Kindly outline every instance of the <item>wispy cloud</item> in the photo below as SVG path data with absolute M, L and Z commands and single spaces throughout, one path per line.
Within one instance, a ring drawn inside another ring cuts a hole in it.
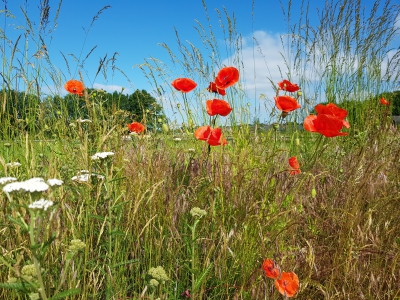
M 96 83 L 94 83 L 93 86 L 94 89 L 101 89 L 107 91 L 105 92 L 113 93 L 114 91 L 118 92 L 122 92 L 125 94 L 130 94 L 131 92 L 129 88 L 126 88 L 122 86 L 116 85 L 107 85 Z

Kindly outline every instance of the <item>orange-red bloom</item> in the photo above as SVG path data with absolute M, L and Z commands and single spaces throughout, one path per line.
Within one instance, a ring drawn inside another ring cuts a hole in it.
M 282 273 L 279 279 L 275 280 L 274 285 L 275 283 L 275 286 L 281 294 L 287 297 L 293 297 L 297 292 L 299 288 L 299 280 L 297 275 L 293 272 L 282 272 Z
M 217 75 L 215 82 L 217 88 L 221 89 L 225 89 L 233 85 L 238 82 L 239 78 L 239 71 L 234 67 L 226 67 L 222 69 L 221 69 Z
M 206 103 L 206 110 L 208 115 L 212 116 L 216 115 L 227 116 L 232 110 L 232 109 L 228 102 L 218 99 L 215 99 L 211 100 L 207 100 Z
M 280 90 L 283 90 L 289 92 L 295 92 L 299 90 L 300 89 L 298 85 L 296 84 L 294 84 L 289 81 L 285 79 L 284 81 L 278 82 L 278 86 Z
M 301 173 L 300 169 L 300 165 L 296 157 L 294 156 L 290 158 L 289 159 L 289 165 L 291 166 L 292 170 L 290 170 L 290 174 L 293 175 L 295 175 Z
M 73 94 L 77 94 L 79 96 L 83 96 L 84 87 L 82 82 L 81 82 L 77 80 L 70 80 L 66 82 L 64 86 L 67 91 Z
M 350 124 L 344 119 L 347 115 L 347 111 L 338 107 L 334 103 L 330 103 L 325 106 L 319 103 L 315 108 L 318 114 L 319 115 L 311 115 L 306 117 L 303 124 L 305 130 L 312 132 L 317 132 L 327 137 L 345 136 L 349 133 L 341 132 L 339 131 L 344 127 L 349 128 Z
M 287 95 L 282 95 L 284 96 L 280 96 L 274 97 L 276 106 L 279 110 L 281 110 L 286 113 L 287 113 L 301 107 L 301 106 L 297 101 L 296 99 L 292 97 Z
M 225 89 L 222 89 L 217 87 L 215 82 L 210 82 L 210 84 L 208 88 L 206 89 L 210 92 L 212 92 L 217 94 L 217 93 L 223 96 L 227 95 L 226 94 L 226 93 Z
M 130 124 L 127 124 L 127 126 L 130 132 L 134 132 L 138 134 L 142 133 L 145 129 L 145 126 L 142 124 L 138 122 L 134 122 Z
M 223 136 L 220 128 L 217 128 L 213 129 L 209 126 L 201 126 L 195 131 L 194 135 L 197 139 L 207 141 L 207 143 L 211 146 L 213 146 L 226 145 L 227 143 L 226 139 Z
M 171 83 L 172 85 L 175 89 L 184 93 L 187 93 L 193 90 L 197 85 L 192 79 L 186 78 L 177 78 Z
M 381 104 L 384 105 L 389 105 L 389 103 L 383 96 L 380 100 Z
M 272 259 L 265 259 L 262 265 L 262 269 L 265 271 L 265 275 L 268 277 L 273 279 L 277 279 L 280 275 L 280 270 Z

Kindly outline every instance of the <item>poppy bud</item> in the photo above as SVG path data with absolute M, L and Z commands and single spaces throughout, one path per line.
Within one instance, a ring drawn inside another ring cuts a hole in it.
M 274 123 L 273 126 L 274 130 L 278 130 L 279 128 L 279 124 L 278 123 Z
M 316 189 L 314 188 L 312 188 L 311 194 L 312 198 L 315 198 L 316 196 Z
M 163 124 L 162 125 L 162 130 L 165 134 L 166 133 L 169 131 L 169 128 L 167 124 L 165 123 Z
M 300 141 L 299 138 L 296 138 L 295 141 L 296 146 L 299 146 L 300 145 Z
M 298 97 L 302 96 L 302 91 L 298 91 L 297 94 L 297 96 L 300 96 Z

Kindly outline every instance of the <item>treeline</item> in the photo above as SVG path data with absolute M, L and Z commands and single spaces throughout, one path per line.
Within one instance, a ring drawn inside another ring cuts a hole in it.
M 40 98 L 35 94 L 27 92 L 21 92 L 13 90 L 0 90 L 0 135 L 3 137 L 9 137 L 11 132 L 21 130 L 32 132 L 36 132 L 47 124 L 54 124 L 54 120 L 62 120 L 67 124 L 74 122 L 78 119 L 91 119 L 90 111 L 94 112 L 97 118 L 106 120 L 111 116 L 118 117 L 120 122 L 124 122 L 129 123 L 133 121 L 144 122 L 149 130 L 155 129 L 161 121 L 166 121 L 161 106 L 157 103 L 156 99 L 145 90 L 137 90 L 131 94 L 125 94 L 116 92 L 110 93 L 103 90 L 87 89 L 88 98 L 70 94 L 63 97 L 59 96 L 48 96 L 44 98 Z

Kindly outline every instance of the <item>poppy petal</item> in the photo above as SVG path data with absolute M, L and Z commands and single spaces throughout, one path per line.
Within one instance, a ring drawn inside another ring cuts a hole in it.
M 226 67 L 222 69 L 221 69 L 217 75 L 215 82 L 216 86 L 221 89 L 225 89 L 233 85 L 238 82 L 239 78 L 239 71 L 234 67 Z
M 284 296 L 289 297 L 293 297 L 297 292 L 299 288 L 299 280 L 297 275 L 293 272 L 282 272 L 281 276 L 279 279 L 275 280 L 274 284 L 278 291 Z
M 184 93 L 187 93 L 193 90 L 198 85 L 192 79 L 186 78 L 177 78 L 171 83 L 172 85 L 175 89 Z
M 296 99 L 292 97 L 287 95 L 283 95 L 283 96 L 274 97 L 275 103 L 277 108 L 282 111 L 285 112 L 289 112 L 301 107 L 301 106 L 297 101 Z
M 228 102 L 218 99 L 215 99 L 211 100 L 207 100 L 206 103 L 206 110 L 208 115 L 212 116 L 216 115 L 227 116 L 232 110 L 232 109 Z
M 279 277 L 280 275 L 280 270 L 272 259 L 266 259 L 263 261 L 262 268 L 264 271 L 266 276 L 270 278 L 275 279 Z

